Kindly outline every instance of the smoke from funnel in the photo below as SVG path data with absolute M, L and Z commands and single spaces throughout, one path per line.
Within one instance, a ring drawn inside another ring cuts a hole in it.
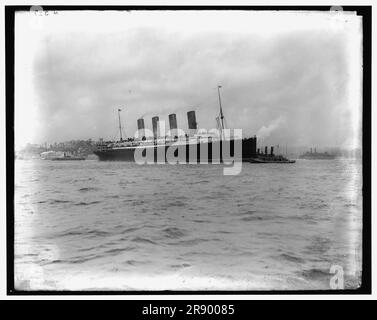
M 280 116 L 280 117 L 275 119 L 266 127 L 267 126 L 263 126 L 258 130 L 257 134 L 258 138 L 265 138 L 269 137 L 272 133 L 274 131 L 280 128 L 286 121 L 286 120 L 284 117 Z

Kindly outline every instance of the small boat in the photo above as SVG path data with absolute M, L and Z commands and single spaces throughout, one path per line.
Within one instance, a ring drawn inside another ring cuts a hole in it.
M 41 155 L 42 159 L 47 160 L 59 161 L 68 160 L 85 160 L 85 157 L 81 156 L 77 156 L 69 153 L 67 152 L 56 152 L 50 151 L 52 152 L 45 152 L 42 154 Z
M 65 157 L 61 157 L 51 158 L 50 160 L 54 161 L 58 161 L 58 160 L 62 161 L 67 160 L 85 160 L 85 157 L 72 156 L 69 156 Z
M 276 155 L 274 152 L 274 148 L 275 147 L 271 146 L 271 150 L 269 154 L 267 145 L 265 148 L 265 152 L 260 152 L 260 151 L 259 147 L 257 150 L 257 154 L 249 159 L 248 158 L 248 162 L 253 163 L 279 163 L 279 164 L 287 163 L 289 164 L 294 163 L 297 161 L 286 158 L 282 155 Z

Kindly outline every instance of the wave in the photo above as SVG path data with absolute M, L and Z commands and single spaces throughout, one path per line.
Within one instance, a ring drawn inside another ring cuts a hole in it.
M 91 255 L 81 256 L 76 256 L 72 258 L 67 259 L 67 260 L 56 259 L 49 261 L 45 261 L 47 260 L 43 259 L 40 261 L 40 265 L 46 265 L 63 263 L 72 264 L 78 264 L 82 263 L 102 257 L 100 255 L 94 254 L 89 254 Z
M 138 265 L 142 265 L 147 263 L 145 262 L 144 262 L 133 260 L 127 260 L 122 263 L 124 264 L 133 266 Z
M 201 181 L 189 182 L 188 185 L 205 184 L 211 182 L 208 180 L 199 180 Z
M 84 236 L 88 235 L 91 237 L 102 237 L 110 234 L 109 232 L 95 229 L 81 228 L 72 228 L 74 229 L 67 230 L 62 232 L 56 235 L 59 237 L 76 236 L 80 236 L 78 235 Z
M 192 220 L 193 222 L 198 223 L 209 223 L 212 221 L 206 220 Z
M 354 203 L 347 203 L 343 205 L 348 208 L 353 207 L 357 207 L 358 205 Z
M 87 181 L 91 181 L 95 179 L 91 177 L 89 178 L 85 178 L 73 179 L 73 182 L 78 182 Z
M 45 264 L 53 264 L 62 263 L 63 261 L 59 259 L 55 259 L 57 260 L 53 260 Z
M 130 247 L 116 248 L 110 249 L 104 252 L 107 254 L 114 255 L 116 255 L 123 252 L 127 251 L 131 251 L 136 249 L 135 247 L 131 246 Z
M 128 199 L 124 199 L 123 202 L 131 202 L 131 205 L 136 206 L 140 206 L 146 203 L 146 201 L 144 200 L 138 200 Z
M 205 242 L 212 241 L 209 239 L 190 239 L 188 240 L 183 240 L 172 243 L 168 243 L 171 245 L 186 246 L 192 246 L 200 244 Z M 217 239 L 211 239 L 214 240 L 219 240 Z
M 76 203 L 73 205 L 78 206 L 84 206 L 96 204 L 101 203 L 101 201 L 98 201 L 84 202 L 83 201 L 81 202 Z
M 184 268 L 191 267 L 191 264 L 187 263 L 184 263 L 180 264 L 173 264 L 169 266 L 174 269 L 179 269 Z
M 186 233 L 182 230 L 178 228 L 174 227 L 167 227 L 169 228 L 165 228 L 163 231 L 166 237 L 175 239 L 178 238 L 183 237 L 185 234 Z
M 296 263 L 305 263 L 305 260 L 293 254 L 284 253 L 279 256 L 280 257 L 288 261 Z
M 111 234 L 112 233 L 104 231 L 98 230 L 91 230 L 85 233 L 94 237 L 100 236 L 101 237 Z
M 85 262 L 99 258 L 101 258 L 101 255 L 98 255 L 94 254 L 86 257 L 82 257 L 75 259 L 67 260 L 66 262 L 70 264 L 77 264 Z
M 136 231 L 140 229 L 140 227 L 131 227 L 127 228 L 121 231 L 120 233 L 123 234 L 129 233 L 135 231 Z
M 167 209 L 171 208 L 172 207 L 182 207 L 186 206 L 186 203 L 179 200 L 175 200 L 177 201 L 167 203 L 162 206 L 162 208 L 166 210 Z
M 107 195 L 109 196 L 105 196 L 105 198 L 118 199 L 119 197 L 119 195 Z
M 312 241 L 312 243 L 305 248 L 311 253 L 322 254 L 323 254 L 327 252 L 330 249 L 331 245 L 331 241 L 327 238 L 319 237 L 315 237 Z
M 325 209 L 329 208 L 329 204 L 325 203 L 322 202 L 324 201 L 321 201 L 317 202 L 302 202 L 297 204 L 298 208 L 301 209 L 314 209 L 316 210 L 321 209 Z
M 51 205 L 52 204 L 61 203 L 70 203 L 73 201 L 66 200 L 56 199 L 52 199 L 54 200 L 50 200 Z
M 99 188 L 93 187 L 82 187 L 84 188 L 80 188 L 79 191 L 84 192 L 92 191 L 96 191 L 100 189 Z
M 299 274 L 305 278 L 312 280 L 316 280 L 328 278 L 330 275 L 328 270 L 326 270 L 313 268 L 311 269 L 304 270 Z
M 86 231 L 73 230 L 71 231 L 63 232 L 59 234 L 57 234 L 57 237 L 62 237 L 71 236 L 82 235 L 86 234 Z
M 149 239 L 144 238 L 140 237 L 136 237 L 131 240 L 131 241 L 141 243 L 158 244 L 157 243 Z
M 257 213 L 257 211 L 255 210 L 248 210 L 244 212 L 241 214 L 250 215 Z
M 247 216 L 240 219 L 241 220 L 246 222 L 253 221 L 264 220 L 268 220 L 268 218 L 259 216 Z

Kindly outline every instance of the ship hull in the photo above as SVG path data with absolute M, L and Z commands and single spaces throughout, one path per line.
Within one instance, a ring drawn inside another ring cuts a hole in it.
M 248 161 L 251 163 L 274 163 L 289 164 L 297 162 L 294 160 L 283 159 L 271 157 L 271 159 L 269 160 L 267 160 L 259 158 L 253 158 Z
M 169 147 L 168 145 L 154 145 L 156 146 L 138 147 L 116 148 L 112 148 L 101 150 L 95 150 L 94 154 L 98 156 L 100 161 L 126 161 L 135 162 L 135 150 L 140 149 L 146 150 L 148 148 L 153 148 L 153 162 L 168 162 L 166 155 Z M 214 163 L 225 162 L 222 156 L 223 142 L 219 141 L 217 142 L 187 144 L 183 146 L 186 150 L 184 159 L 179 160 L 184 160 L 188 163 Z M 228 141 L 229 146 L 227 146 L 231 158 L 236 160 L 249 161 L 257 156 L 256 149 L 256 138 L 248 138 L 242 140 L 242 155 L 236 154 L 234 148 L 235 144 L 234 140 Z M 219 150 L 219 152 L 213 151 L 215 150 Z M 142 151 L 138 150 L 139 154 Z M 161 154 L 163 155 L 161 160 Z

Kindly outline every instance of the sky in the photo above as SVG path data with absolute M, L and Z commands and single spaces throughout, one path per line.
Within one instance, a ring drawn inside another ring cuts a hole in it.
M 358 147 L 361 142 L 362 78 L 362 35 L 361 18 L 351 13 L 334 12 L 222 11 L 63 11 L 38 17 L 32 12 L 21 12 L 16 14 L 15 42 L 15 149 L 29 143 L 49 143 L 80 139 L 117 139 L 119 135 L 117 111 L 120 107 L 123 136 L 133 136 L 137 128 L 137 119 L 143 116 L 147 128 L 152 129 L 152 117 L 157 115 L 167 122 L 169 113 L 176 113 L 179 127 L 187 130 L 187 111 L 195 110 L 198 126 L 207 129 L 215 128 L 219 110 L 217 86 L 221 85 L 221 98 L 227 128 L 243 129 L 243 136 L 257 136 L 261 143 L 276 145 L 330 147 Z

